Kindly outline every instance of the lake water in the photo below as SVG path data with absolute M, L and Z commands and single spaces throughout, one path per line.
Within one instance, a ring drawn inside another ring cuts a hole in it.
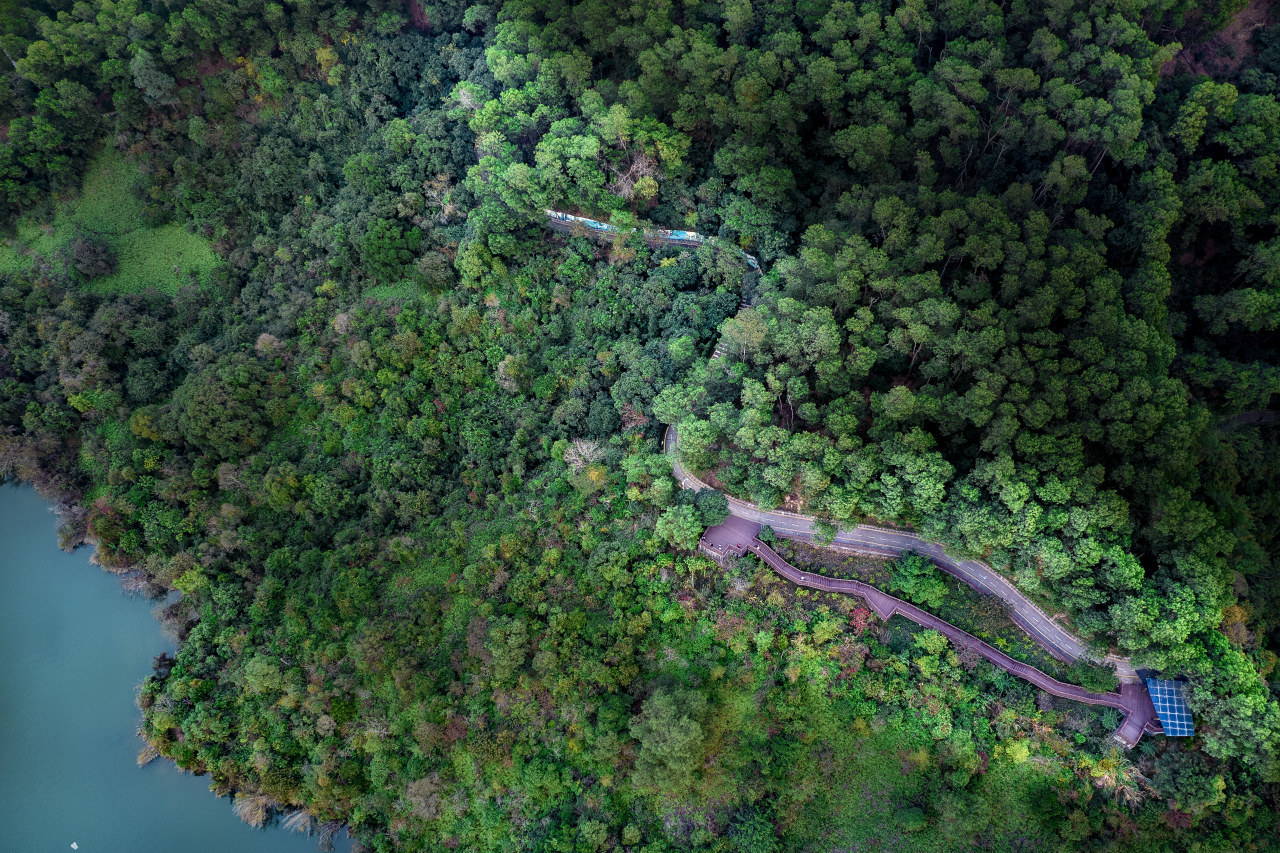
M 117 578 L 90 564 L 88 548 L 69 555 L 57 549 L 56 518 L 32 490 L 0 485 L 0 816 L 0 850 L 27 853 L 71 850 L 72 842 L 84 853 L 313 853 L 317 841 L 277 828 L 255 831 L 233 816 L 229 798 L 216 798 L 208 789 L 208 778 L 183 773 L 164 758 L 138 769 L 135 758 L 143 741 L 135 734 L 141 715 L 135 704 L 135 689 L 150 672 L 153 656 L 172 648 L 152 614 L 152 602 L 122 592 Z

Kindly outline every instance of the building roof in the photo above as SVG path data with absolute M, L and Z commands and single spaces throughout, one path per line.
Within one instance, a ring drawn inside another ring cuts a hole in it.
M 1146 681 L 1151 698 L 1166 736 L 1192 736 L 1194 732 L 1192 715 L 1184 696 L 1185 682 L 1148 678 Z
M 707 529 L 703 534 L 702 541 L 719 552 L 740 555 L 745 553 L 746 548 L 759 532 L 761 526 L 757 523 L 731 514 L 723 523 Z

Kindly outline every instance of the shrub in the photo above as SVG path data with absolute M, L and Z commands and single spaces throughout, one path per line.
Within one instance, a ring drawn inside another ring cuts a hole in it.
M 70 241 L 67 248 L 68 260 L 76 271 L 90 280 L 109 275 L 116 270 L 116 255 L 105 239 L 99 235 L 77 231 Z

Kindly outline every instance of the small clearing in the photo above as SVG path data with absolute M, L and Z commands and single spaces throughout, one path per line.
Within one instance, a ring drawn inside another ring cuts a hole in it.
M 136 166 L 114 147 L 107 146 L 88 166 L 80 195 L 57 205 L 51 222 L 46 218 L 24 217 L 17 223 L 15 236 L 0 242 L 0 272 L 16 272 L 30 267 L 34 255 L 55 258 L 78 231 L 100 236 L 110 247 L 116 257 L 116 271 L 86 284 L 86 289 L 104 293 L 135 293 L 154 288 L 172 294 L 193 275 L 203 280 L 221 262 L 207 240 L 174 223 L 148 226 L 139 190 L 140 179 Z
M 1254 52 L 1253 39 L 1256 31 L 1278 23 L 1276 0 L 1251 0 L 1248 5 L 1235 16 L 1229 24 L 1207 41 L 1185 47 L 1162 70 L 1163 75 L 1185 73 L 1197 76 L 1204 75 L 1218 79 L 1233 75 Z

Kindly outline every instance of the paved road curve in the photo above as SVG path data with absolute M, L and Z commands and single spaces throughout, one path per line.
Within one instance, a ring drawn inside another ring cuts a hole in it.
M 1083 659 L 1111 664 L 1122 682 L 1141 683 L 1136 672 L 1127 659 L 1109 656 L 1101 660 L 1092 654 L 1080 640 L 1062 628 L 1009 582 L 987 565 L 977 561 L 956 559 L 946 554 L 941 545 L 923 540 L 913 534 L 865 525 L 841 529 L 833 541 L 834 545 L 865 553 L 893 556 L 912 551 L 928 557 L 939 567 L 981 592 L 996 595 L 1005 605 L 1014 621 L 1056 657 L 1068 663 Z M 783 511 L 763 510 L 752 504 L 727 496 L 731 514 L 768 526 L 785 538 L 810 539 L 815 535 L 815 518 Z M 674 427 L 668 427 L 664 439 L 664 450 L 671 458 L 675 475 L 683 487 L 697 491 L 712 488 L 683 468 L 678 457 L 678 435 Z
M 856 595 L 864 599 L 883 620 L 900 615 L 926 628 L 939 631 L 958 648 L 971 650 L 993 664 L 1055 696 L 1089 704 L 1101 705 L 1121 710 L 1125 716 L 1113 736 L 1128 749 L 1134 747 L 1145 732 L 1162 732 L 1151 698 L 1142 682 L 1125 682 L 1116 693 L 1096 693 L 1057 680 L 1036 668 L 1014 659 L 1002 651 L 930 613 L 861 581 L 826 577 L 805 572 L 791 565 L 753 536 L 742 549 L 754 553 L 784 578 L 798 585 L 822 591 Z M 741 537 L 741 533 L 735 530 L 732 536 Z
M 884 620 L 896 614 L 943 633 L 956 645 L 973 649 L 986 660 L 1056 696 L 1123 710 L 1126 718 L 1113 736 L 1128 747 L 1134 746 L 1145 731 L 1161 732 L 1147 689 L 1128 660 L 1109 655 L 1104 660 L 1114 667 L 1122 685 L 1117 693 L 1097 694 L 1058 681 L 915 606 L 864 583 L 809 574 L 789 564 L 750 533 L 749 543 L 738 547 L 753 552 L 783 576 L 800 586 L 862 596 Z M 832 544 L 864 553 L 895 556 L 910 550 L 928 556 L 936 565 L 981 592 L 996 595 L 1004 602 L 1013 620 L 1053 655 L 1069 663 L 1083 658 L 1097 661 L 1080 640 L 1064 630 L 999 574 L 983 563 L 949 557 L 941 546 L 900 531 L 863 525 L 839 530 Z M 783 537 L 805 540 L 813 539 L 816 518 L 780 511 L 768 511 L 726 495 L 733 516 L 758 525 L 767 524 Z M 549 227 L 570 233 L 584 231 L 602 236 L 618 230 L 612 225 L 552 210 L 545 210 Z M 678 436 L 674 427 L 668 427 L 663 444 L 682 487 L 697 491 L 711 487 L 685 470 L 677 458 Z M 694 232 L 660 230 L 644 232 L 644 238 L 658 243 L 693 246 L 712 240 Z M 759 270 L 757 259 L 734 247 L 752 269 Z
M 760 266 L 756 257 L 747 253 L 730 242 L 714 237 L 709 237 L 695 232 L 680 230 L 659 229 L 641 231 L 643 238 L 654 243 L 695 247 L 708 243 L 715 243 L 724 246 L 744 259 L 753 270 L 759 270 Z M 607 223 L 546 208 L 545 212 L 548 228 L 570 234 L 577 233 L 595 234 L 602 237 L 620 233 L 620 229 Z

